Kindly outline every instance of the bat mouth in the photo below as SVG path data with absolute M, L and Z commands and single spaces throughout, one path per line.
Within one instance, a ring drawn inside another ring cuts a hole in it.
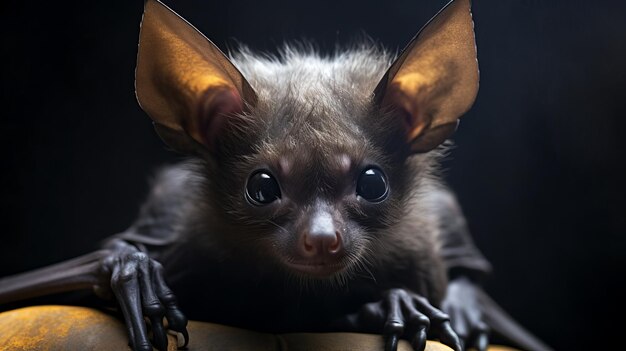
M 307 262 L 289 261 L 285 261 L 286 266 L 292 270 L 298 273 L 317 278 L 326 278 L 332 276 L 337 273 L 341 271 L 345 268 L 345 265 L 340 262 Z

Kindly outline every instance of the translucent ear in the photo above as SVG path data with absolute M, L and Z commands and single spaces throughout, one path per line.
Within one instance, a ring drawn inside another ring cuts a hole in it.
M 436 147 L 454 132 L 458 123 L 458 118 L 471 108 L 477 94 L 479 77 L 472 18 L 469 0 L 452 0 L 421 29 L 386 73 L 375 90 L 375 100 L 383 108 L 391 108 L 406 127 L 408 141 L 413 152 L 426 152 Z
M 257 99 L 256 94 L 240 72 L 218 48 L 195 28 L 165 5 L 156 0 L 146 0 L 140 33 L 135 84 L 138 101 L 142 108 L 153 120 L 158 133 L 170 147 L 183 152 L 196 152 L 213 151 L 215 140 L 227 118 L 233 118 L 255 104 Z

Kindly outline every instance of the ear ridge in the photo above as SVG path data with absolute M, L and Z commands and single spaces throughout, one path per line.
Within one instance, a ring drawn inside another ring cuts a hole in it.
M 156 124 L 166 127 L 169 141 L 165 140 L 170 146 L 186 152 L 192 151 L 179 149 L 184 145 L 203 145 L 211 149 L 214 137 L 226 116 L 243 112 L 246 106 L 253 106 L 256 102 L 257 96 L 252 88 L 240 72 L 216 46 L 194 27 L 158 0 L 146 0 L 140 33 L 135 85 L 137 98 L 140 105 Z M 179 133 L 181 140 L 172 142 L 175 132 Z M 194 142 L 185 139 L 192 138 Z
M 476 97 L 478 89 L 478 64 L 476 58 L 476 48 L 469 0 L 454 0 L 449 3 L 423 27 L 402 52 L 383 77 L 374 91 L 374 101 L 382 107 L 394 109 L 399 117 L 404 117 L 407 130 L 407 139 L 413 152 L 425 152 L 435 147 L 446 139 L 455 130 L 459 117 L 470 109 Z

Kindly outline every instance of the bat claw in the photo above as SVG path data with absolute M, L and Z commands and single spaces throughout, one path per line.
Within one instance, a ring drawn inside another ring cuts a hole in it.
M 397 348 L 399 339 L 398 335 L 394 334 L 390 334 L 392 335 L 387 336 L 385 342 L 385 351 L 397 351 Z
M 458 336 L 453 330 L 449 321 L 446 321 L 441 324 L 440 329 L 440 341 L 444 344 L 452 348 L 456 351 L 464 351 L 464 346 L 462 340 Z
M 427 339 L 427 333 L 426 328 L 421 328 L 416 334 L 411 344 L 412 344 L 414 350 L 417 351 L 421 351 L 425 349 L 425 347 Z
M 487 333 L 480 333 L 477 337 L 475 342 L 475 346 L 478 351 L 486 351 L 488 347 L 489 339 Z
M 189 337 L 187 329 L 186 328 L 182 330 L 184 331 L 178 332 L 177 331 L 177 336 L 178 346 L 177 344 L 178 349 L 185 349 L 188 345 L 189 341 Z

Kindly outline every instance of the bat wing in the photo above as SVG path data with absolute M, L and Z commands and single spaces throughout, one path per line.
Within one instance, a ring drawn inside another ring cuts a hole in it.
M 102 280 L 107 277 L 102 271 L 102 260 L 114 254 L 114 249 L 102 249 L 69 260 L 27 272 L 7 277 L 0 278 L 0 304 L 4 304 L 43 296 L 80 290 L 89 290 L 98 285 L 108 286 L 110 282 Z M 155 248 L 167 246 L 175 240 L 174 236 L 160 237 L 153 237 L 129 231 L 115 235 L 111 239 L 121 239 L 138 246 L 148 245 Z
M 467 223 L 460 207 L 454 195 L 445 187 L 431 193 L 433 203 L 439 214 L 441 221 L 441 236 L 442 242 L 441 255 L 450 272 L 459 275 L 470 276 L 479 281 L 483 280 L 491 271 L 491 265 L 474 244 Z M 536 351 L 548 351 L 552 350 L 519 324 L 482 290 L 479 288 L 474 290 L 483 315 L 483 319 L 491 331 L 511 343 L 524 349 Z
M 100 282 L 100 260 L 109 255 L 109 250 L 100 250 L 76 258 L 28 272 L 7 277 L 0 279 L 0 304 L 53 294 L 86 289 L 90 289 Z
M 482 290 L 479 293 L 479 301 L 483 308 L 483 313 L 485 321 L 492 331 L 497 334 L 510 341 L 519 347 L 529 350 L 544 351 L 551 351 L 553 350 L 519 324 L 509 315 L 494 301 Z

